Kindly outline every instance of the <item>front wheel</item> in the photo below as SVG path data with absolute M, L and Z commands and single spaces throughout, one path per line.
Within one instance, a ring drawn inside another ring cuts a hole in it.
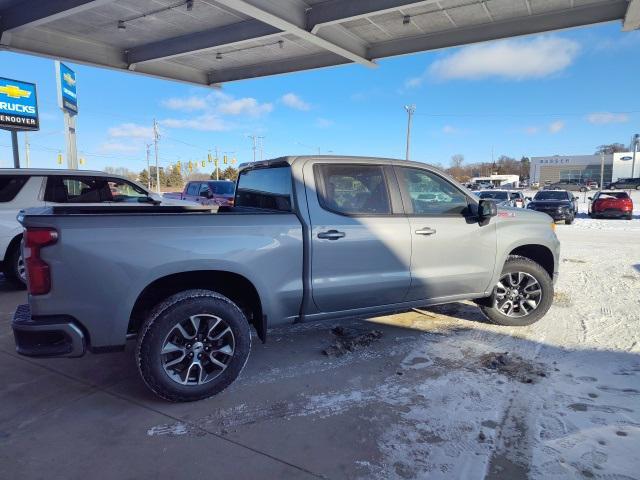
M 157 395 L 166 400 L 177 402 L 201 400 L 212 396 L 222 391 L 238 377 L 248 358 L 251 346 L 251 334 L 248 321 L 238 306 L 226 297 L 215 292 L 206 290 L 187 290 L 174 295 L 157 305 L 142 328 L 139 336 L 136 353 L 139 372 L 147 386 Z
M 480 304 L 480 308 L 490 321 L 499 325 L 512 326 L 526 326 L 534 323 L 543 317 L 549 309 L 553 301 L 554 290 L 552 281 L 547 271 L 539 264 L 527 258 L 518 256 L 509 256 L 504 266 L 498 282 L 494 288 L 492 295 Z
M 565 224 L 569 225 L 572 224 L 575 218 L 573 214 L 572 216 L 566 219 L 565 220 Z

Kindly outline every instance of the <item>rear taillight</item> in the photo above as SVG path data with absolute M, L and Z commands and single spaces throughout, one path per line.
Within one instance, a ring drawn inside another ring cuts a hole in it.
M 25 258 L 25 264 L 27 272 L 27 281 L 29 293 L 33 295 L 40 295 L 48 293 L 51 288 L 51 281 L 49 265 L 40 257 L 41 249 L 45 247 L 56 243 L 58 238 L 58 234 L 56 230 L 47 228 L 28 228 L 24 235 L 25 248 L 24 252 Z

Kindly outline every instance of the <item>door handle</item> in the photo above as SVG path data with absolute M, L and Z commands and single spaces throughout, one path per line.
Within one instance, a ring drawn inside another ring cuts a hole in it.
M 419 235 L 423 235 L 428 236 L 436 234 L 436 230 L 428 227 L 424 227 L 424 228 L 416 230 L 415 229 L 415 234 Z
M 321 239 L 336 240 L 345 237 L 345 233 L 335 230 L 328 230 L 330 231 L 322 232 L 318 233 L 317 237 Z

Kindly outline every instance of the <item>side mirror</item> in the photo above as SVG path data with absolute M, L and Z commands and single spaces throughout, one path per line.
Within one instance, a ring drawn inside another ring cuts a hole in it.
M 487 220 L 497 215 L 497 206 L 495 202 L 486 199 L 482 199 L 479 201 L 478 212 L 478 216 L 481 221 Z
M 532 197 L 526 197 L 526 201 L 527 200 L 531 201 L 532 199 Z
M 593 197 L 589 196 L 591 197 L 588 197 L 589 200 L 593 200 Z

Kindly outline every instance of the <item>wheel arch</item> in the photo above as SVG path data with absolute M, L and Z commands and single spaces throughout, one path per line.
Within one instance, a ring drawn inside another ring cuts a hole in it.
M 13 238 L 9 243 L 4 253 L 3 257 L 3 261 L 5 262 L 9 260 L 8 256 L 9 256 L 13 249 L 14 247 L 15 249 L 16 245 L 19 245 L 22 240 L 23 236 L 22 232 L 13 237 Z
M 139 294 L 131 311 L 127 331 L 128 335 L 136 334 L 148 315 L 152 308 L 165 298 L 182 291 L 194 289 L 202 289 L 215 291 L 225 296 L 238 305 L 255 329 L 261 341 L 266 342 L 267 320 L 263 310 L 263 304 L 257 289 L 249 279 L 238 273 L 220 270 L 197 270 L 170 274 L 157 278 L 145 287 Z
M 543 267 L 553 280 L 555 265 L 555 260 L 552 251 L 546 246 L 539 244 L 525 244 L 512 249 L 508 254 L 507 259 L 511 256 L 518 256 L 530 259 Z

